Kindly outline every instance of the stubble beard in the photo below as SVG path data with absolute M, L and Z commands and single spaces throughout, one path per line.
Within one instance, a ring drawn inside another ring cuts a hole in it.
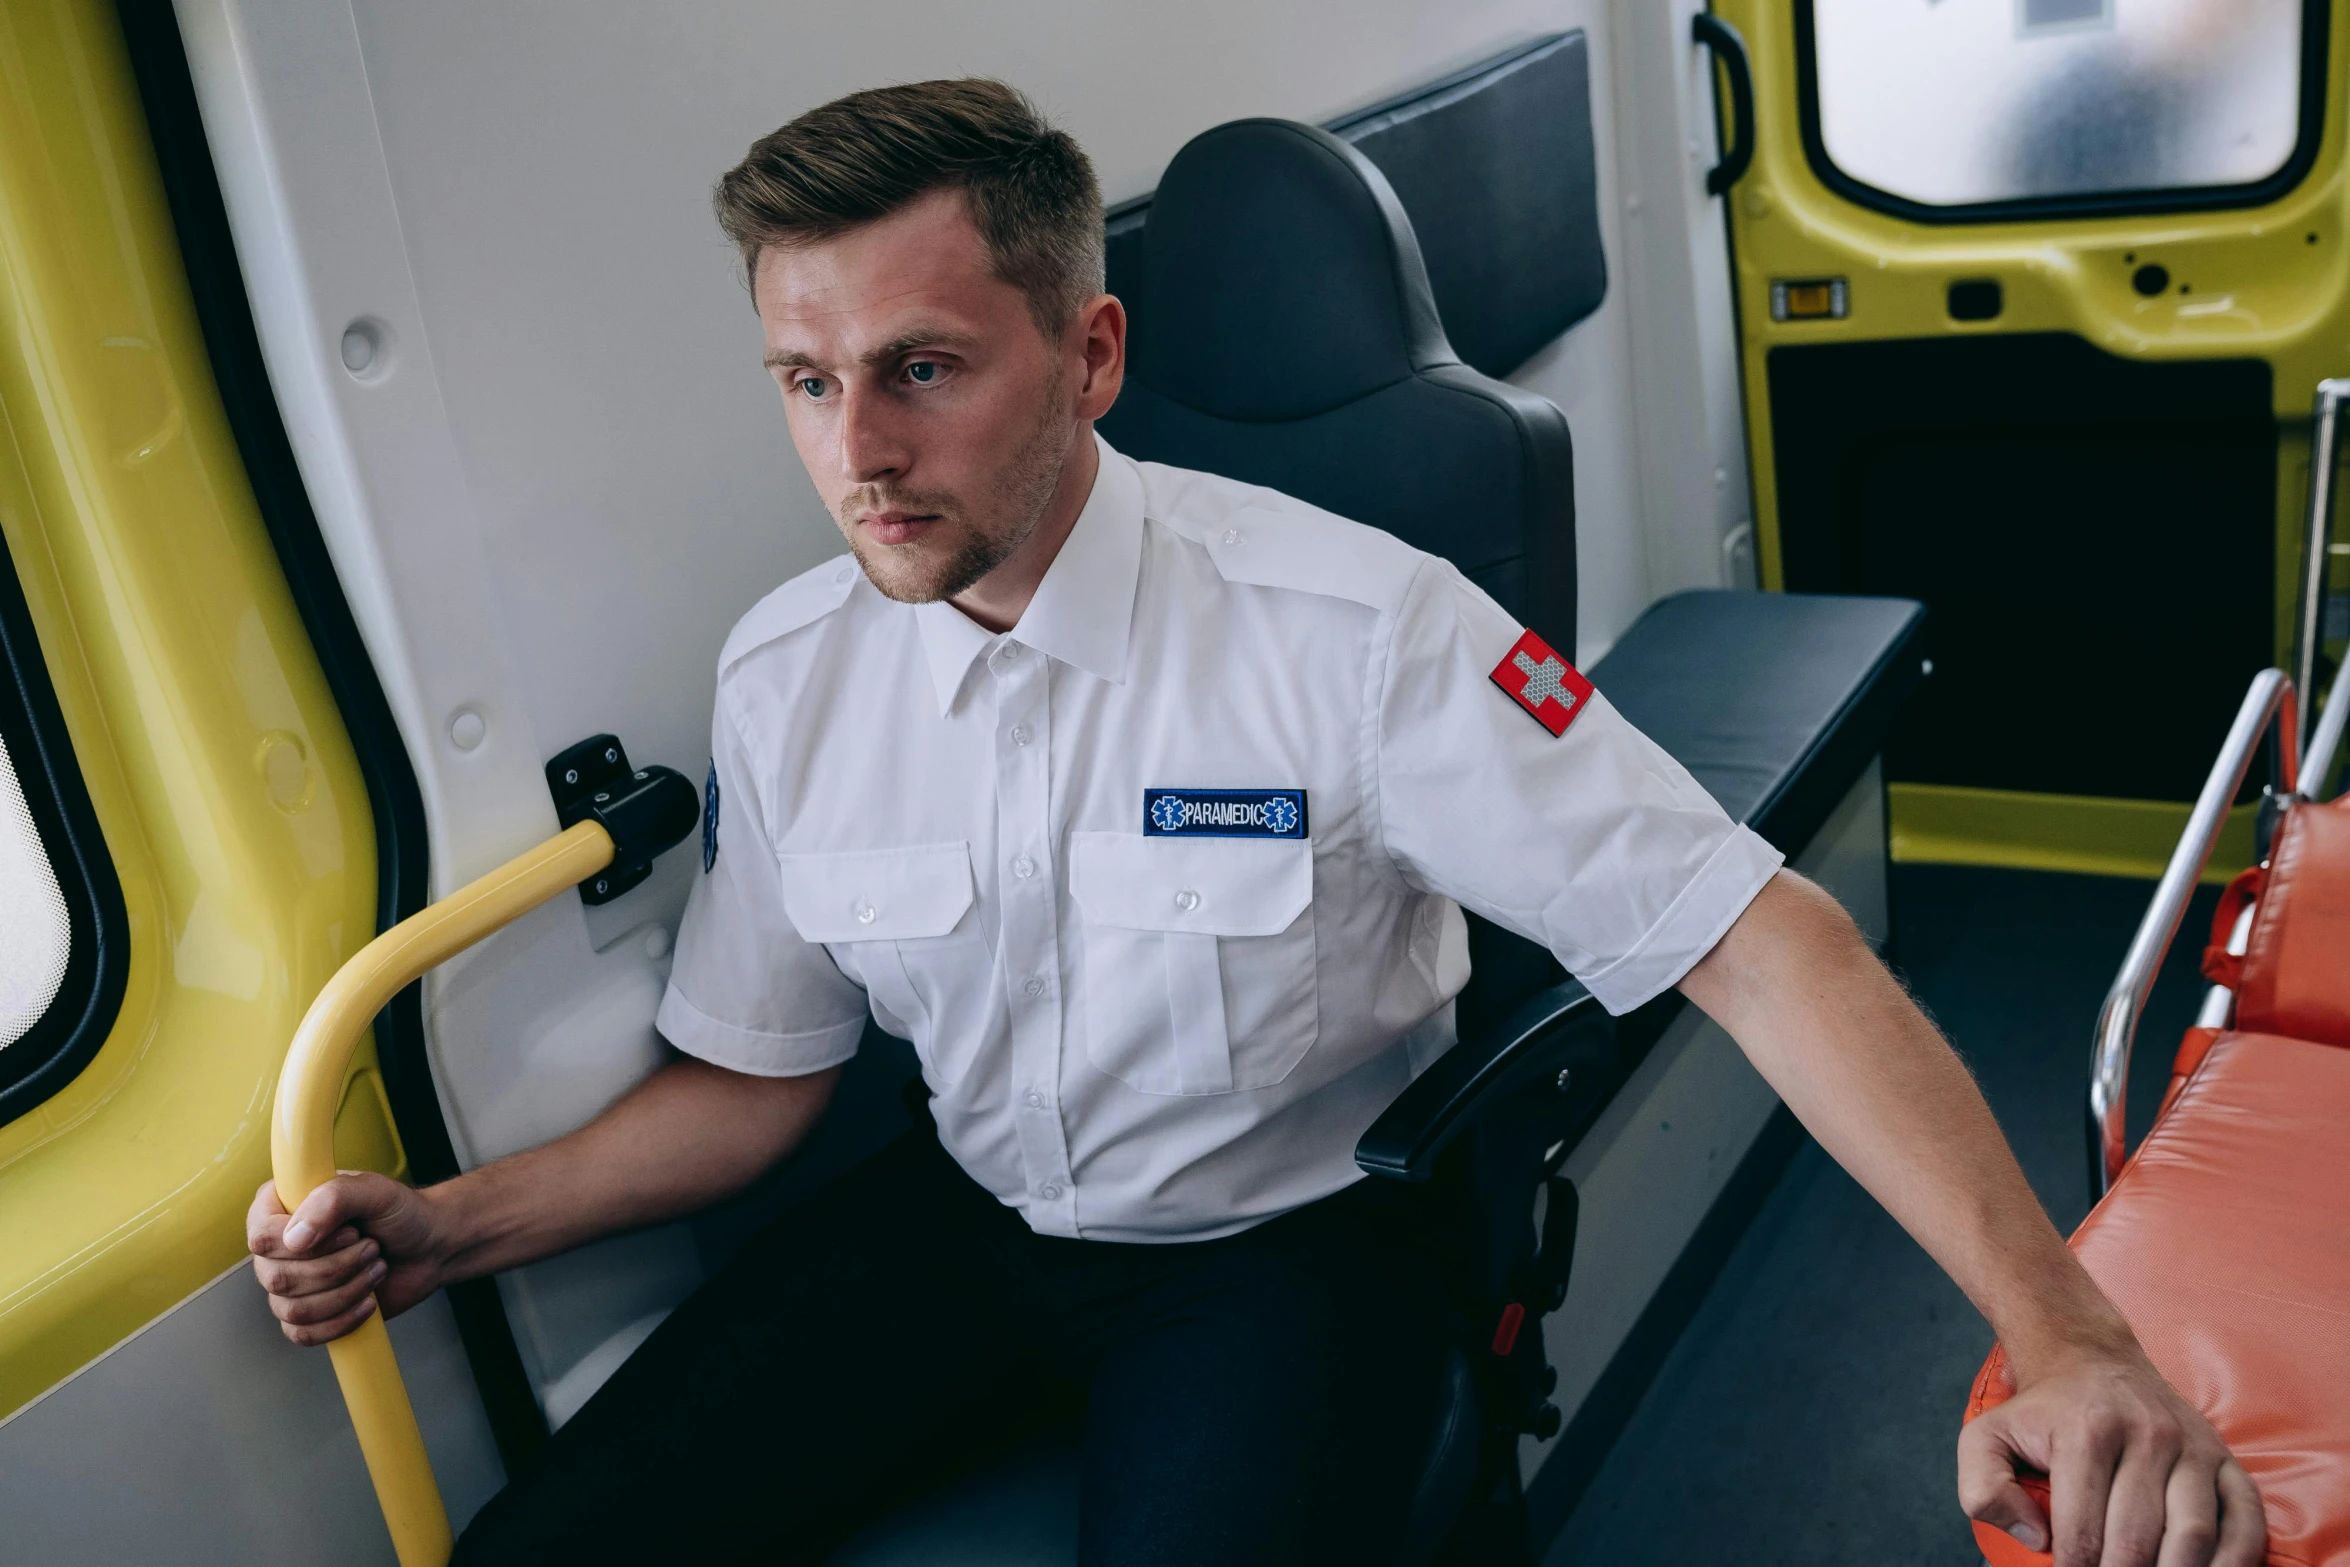
M 900 603 L 922 603 L 949 599 L 969 589 L 1002 564 L 1033 535 L 1057 491 L 1069 457 L 1068 425 L 1061 417 L 1061 375 L 1056 373 L 1042 395 L 1036 422 L 976 508 L 947 493 L 925 495 L 867 486 L 853 493 L 842 509 L 852 515 L 888 509 L 937 514 L 940 527 L 957 529 L 962 539 L 952 553 L 934 563 L 904 547 L 869 550 L 853 526 L 844 527 L 863 573 L 883 595 Z

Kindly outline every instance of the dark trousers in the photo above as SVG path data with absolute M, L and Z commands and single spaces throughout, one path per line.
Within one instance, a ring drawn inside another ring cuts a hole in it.
M 1436 1414 L 1448 1322 L 1416 1191 L 1372 1180 L 1239 1235 L 1206 1242 L 1138 1245 L 1039 1237 L 954 1165 L 925 1125 L 777 1219 L 680 1306 L 556 1436 L 535 1466 L 487 1505 L 458 1544 L 457 1563 L 816 1562 L 862 1521 L 1067 1409 L 1083 1422 L 1081 1561 L 1106 1567 L 1385 1562 L 1394 1559 Z

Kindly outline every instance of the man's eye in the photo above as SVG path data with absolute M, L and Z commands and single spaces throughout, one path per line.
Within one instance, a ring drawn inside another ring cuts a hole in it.
M 926 361 L 917 361 L 908 365 L 905 372 L 909 379 L 916 384 L 921 385 L 933 384 L 937 378 L 940 367 L 936 362 Z
M 795 381 L 795 388 L 812 401 L 823 401 L 829 393 L 822 380 L 814 377 L 802 377 Z

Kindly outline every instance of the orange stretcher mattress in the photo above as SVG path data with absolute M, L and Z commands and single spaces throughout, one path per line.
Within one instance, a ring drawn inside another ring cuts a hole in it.
M 2287 811 L 2277 833 L 2244 954 L 2235 1013 L 2237 1028 L 2350 1048 L 2350 795 L 2329 804 L 2296 804 Z
M 2263 1494 L 2270 1528 L 2269 1562 L 2281 1567 L 2350 1567 L 2350 1048 L 2268 1034 L 2232 1032 L 2211 1041 L 2122 1175 L 2070 1241 L 2077 1255 L 2127 1317 L 2156 1366 L 2218 1428 Z M 1996 1348 L 1974 1384 L 1967 1419 L 2013 1395 L 2003 1352 Z M 1992 1567 L 2048 1563 L 2049 1555 L 2024 1550 L 2003 1532 L 1977 1524 L 1978 1543 Z M 2350 948 L 2337 947 L 2326 962 L 2338 982 L 2350 968 Z

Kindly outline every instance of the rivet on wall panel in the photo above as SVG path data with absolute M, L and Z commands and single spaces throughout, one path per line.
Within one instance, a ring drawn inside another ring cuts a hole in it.
M 365 383 L 379 382 L 389 374 L 392 359 L 390 333 L 385 323 L 375 317 L 359 317 L 346 326 L 340 340 L 340 358 L 345 368 L 355 379 Z

